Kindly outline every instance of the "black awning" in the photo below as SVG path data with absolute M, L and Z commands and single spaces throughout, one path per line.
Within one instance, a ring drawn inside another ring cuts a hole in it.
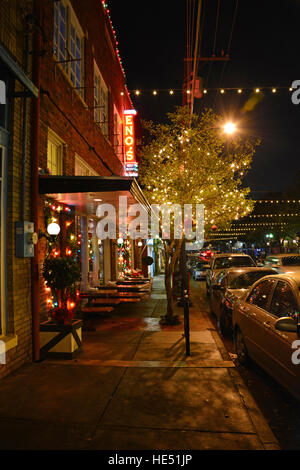
M 108 177 L 96 176 L 57 176 L 39 175 L 39 193 L 46 195 L 62 203 L 81 207 L 82 208 L 86 207 L 90 202 L 102 200 L 104 202 L 109 202 L 114 203 L 119 195 L 130 196 L 130 203 L 139 203 L 144 206 L 147 211 L 150 211 L 150 206 L 141 189 L 137 182 L 134 178 L 130 177 L 112 176 Z
M 113 176 L 112 177 L 90 176 L 39 176 L 39 190 L 40 194 L 65 193 L 101 192 L 112 191 L 130 191 L 133 186 L 135 181 L 134 178 Z

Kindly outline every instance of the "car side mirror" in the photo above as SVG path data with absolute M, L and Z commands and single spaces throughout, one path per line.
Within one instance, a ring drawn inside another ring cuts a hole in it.
M 293 318 L 289 317 L 282 317 L 278 319 L 277 319 L 275 323 L 275 329 L 282 331 L 291 332 L 297 332 L 299 336 L 300 334 L 300 324 L 295 322 L 295 320 Z

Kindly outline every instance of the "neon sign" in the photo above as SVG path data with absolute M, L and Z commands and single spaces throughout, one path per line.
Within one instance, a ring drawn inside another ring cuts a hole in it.
M 125 163 L 135 163 L 135 145 L 134 122 L 134 115 L 136 115 L 136 110 L 124 110 L 124 141 L 123 143 L 124 145 Z

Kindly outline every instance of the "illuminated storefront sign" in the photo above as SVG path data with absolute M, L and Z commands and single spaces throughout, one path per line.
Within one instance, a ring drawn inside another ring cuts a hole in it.
M 125 163 L 125 175 L 128 176 L 137 177 L 138 175 L 138 163 L 134 162 L 135 163 Z
M 123 141 L 124 146 L 125 164 L 125 176 L 138 176 L 138 164 L 135 160 L 135 142 L 134 121 L 134 117 L 136 114 L 136 110 L 130 109 L 132 110 L 125 110 L 124 113 L 124 143 Z

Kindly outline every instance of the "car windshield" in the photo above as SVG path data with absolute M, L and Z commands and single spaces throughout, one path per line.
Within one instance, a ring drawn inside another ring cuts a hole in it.
M 255 282 L 261 278 L 267 275 L 273 275 L 275 271 L 267 270 L 264 270 L 260 271 L 253 271 L 244 273 L 238 276 L 233 275 L 229 275 L 228 288 L 233 289 L 244 289 L 248 288 Z
M 232 267 L 251 267 L 256 266 L 254 262 L 250 257 L 246 256 L 236 256 L 232 257 L 221 257 L 216 259 L 214 265 L 214 269 L 226 269 Z
M 300 266 L 300 256 L 287 256 L 282 258 L 282 265 L 287 266 Z

